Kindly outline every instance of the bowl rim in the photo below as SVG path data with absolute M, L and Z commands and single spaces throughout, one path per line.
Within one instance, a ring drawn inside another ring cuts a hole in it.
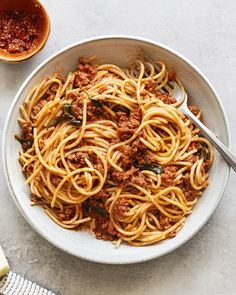
M 38 234 L 53 245 L 61 250 L 74 256 L 85 260 L 99 263 L 112 264 L 126 264 L 139 263 L 157 258 L 167 254 L 180 247 L 189 240 L 203 227 L 213 214 L 225 190 L 229 178 L 230 166 L 228 166 L 225 175 L 224 180 L 222 183 L 221 189 L 218 194 L 218 197 L 211 211 L 207 215 L 204 221 L 189 235 L 177 244 L 170 247 L 161 253 L 160 254 L 152 253 L 141 259 L 137 256 L 114 262 L 109 260 L 98 257 L 93 257 L 93 258 L 79 254 L 64 248 L 63 246 L 48 235 L 41 231 L 41 229 L 28 217 L 19 203 L 11 182 L 8 170 L 8 165 L 6 159 L 7 150 L 6 145 L 6 137 L 13 109 L 21 94 L 31 80 L 41 69 L 45 65 L 59 55 L 71 49 L 80 45 L 97 41 L 112 39 L 126 39 L 135 41 L 139 41 L 153 45 L 163 49 L 180 58 L 197 72 L 206 83 L 213 93 L 221 111 L 225 125 L 227 142 L 225 146 L 231 147 L 231 135 L 228 120 L 222 103 L 218 94 L 208 79 L 196 65 L 183 55 L 168 46 L 150 39 L 131 35 L 103 35 L 101 36 L 92 37 L 80 40 L 62 48 L 51 55 L 38 65 L 25 80 L 21 85 L 14 98 L 9 109 L 6 119 L 3 131 L 2 152 L 3 169 L 9 192 L 17 207 L 25 219 Z
M 50 17 L 44 5 L 38 0 L 34 0 L 31 2 L 34 2 L 38 4 L 41 8 L 44 14 L 44 15 L 46 26 L 44 34 L 44 37 L 33 50 L 30 50 L 27 54 L 27 50 L 26 53 L 21 54 L 16 57 L 13 57 L 15 56 L 10 54 L 8 55 L 4 55 L 0 53 L 0 61 L 8 63 L 13 63 L 11 64 L 17 63 L 21 63 L 19 62 L 25 61 L 31 58 L 43 49 L 46 44 L 50 34 L 51 28 L 51 24 Z

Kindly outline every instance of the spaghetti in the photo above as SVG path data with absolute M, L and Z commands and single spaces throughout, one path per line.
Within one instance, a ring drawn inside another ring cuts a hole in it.
M 208 185 L 209 169 L 213 161 L 213 151 L 210 142 L 200 135 L 198 129 L 178 109 L 179 102 L 175 100 L 170 83 L 174 81 L 179 84 L 184 98 L 184 89 L 174 71 L 168 71 L 165 64 L 160 61 L 153 63 L 141 59 L 135 60 L 124 70 L 112 64 L 94 65 L 92 59 L 81 58 L 77 70 L 68 74 L 66 79 L 57 74 L 42 81 L 31 90 L 20 109 L 21 113 L 20 123 L 21 135 L 16 137 L 22 143 L 19 159 L 31 191 L 31 203 L 42 205 L 49 217 L 59 225 L 67 229 L 88 228 L 94 232 L 97 238 L 105 240 L 112 240 L 118 247 L 123 240 L 134 246 L 151 244 L 175 236 L 184 224 L 186 216 L 190 214 L 199 197 Z M 200 119 L 201 111 L 193 105 L 190 110 Z

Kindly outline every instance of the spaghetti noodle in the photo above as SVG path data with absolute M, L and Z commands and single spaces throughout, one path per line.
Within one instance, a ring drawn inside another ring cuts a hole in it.
M 208 172 L 213 160 L 213 151 L 210 142 L 200 135 L 198 129 L 178 109 L 179 102 L 175 100 L 170 83 L 174 81 L 179 84 L 184 98 L 184 89 L 174 71 L 168 71 L 165 64 L 160 61 L 153 63 L 141 59 L 133 61 L 129 68 L 124 70 L 112 64 L 94 65 L 92 59 L 81 58 L 77 70 L 68 74 L 66 79 L 57 74 L 42 81 L 31 90 L 20 109 L 21 113 L 20 123 L 21 135 L 16 137 L 22 143 L 19 159 L 31 190 L 31 203 L 42 205 L 45 211 L 54 222 L 67 229 L 88 228 L 94 232 L 97 238 L 105 240 L 112 240 L 118 247 L 123 240 L 134 246 L 151 244 L 175 236 L 184 224 L 186 216 L 190 214 L 199 197 L 208 185 Z M 201 111 L 193 105 L 190 110 L 200 119 Z

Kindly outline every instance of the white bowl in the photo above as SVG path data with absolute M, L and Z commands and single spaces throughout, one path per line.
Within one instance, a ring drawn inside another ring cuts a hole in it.
M 44 213 L 43 209 L 37 206 L 31 207 L 29 199 L 30 192 L 28 186 L 24 184 L 25 179 L 21 171 L 21 167 L 17 160 L 20 147 L 19 143 L 14 139 L 14 134 L 19 132 L 17 120 L 19 116 L 19 108 L 31 88 L 43 78 L 57 71 L 66 73 L 76 68 L 79 56 L 89 56 L 95 54 L 101 63 L 112 63 L 125 67 L 133 50 L 138 48 L 144 51 L 153 59 L 158 59 L 164 61 L 168 67 L 176 70 L 184 85 L 189 95 L 198 106 L 203 110 L 204 123 L 228 146 L 230 141 L 228 125 L 223 107 L 217 94 L 207 79 L 198 68 L 185 58 L 171 49 L 156 42 L 140 38 L 125 36 L 107 36 L 103 37 L 90 39 L 78 42 L 57 52 L 36 68 L 23 84 L 15 97 L 7 117 L 4 133 L 3 146 L 3 159 L 5 174 L 9 189 L 16 204 L 26 219 L 37 232 L 51 243 L 64 251 L 81 258 L 97 262 L 115 264 L 135 263 L 152 259 L 165 254 L 177 248 L 191 238 L 206 222 L 214 211 L 225 189 L 229 173 L 229 167 L 219 154 L 215 152 L 215 160 L 210 173 L 209 186 L 195 207 L 192 214 L 187 219 L 185 225 L 175 238 L 166 240 L 154 245 L 135 247 L 123 244 L 117 249 L 113 247 L 112 243 L 95 239 L 86 232 L 65 230 L 57 225 Z

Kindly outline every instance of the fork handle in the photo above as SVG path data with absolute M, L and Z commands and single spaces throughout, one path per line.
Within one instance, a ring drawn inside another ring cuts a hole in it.
M 224 158 L 226 161 L 234 170 L 236 173 L 236 157 L 213 133 L 213 132 L 208 129 L 192 112 L 186 107 L 184 111 L 185 115 L 199 128 L 201 132 L 215 147 Z

